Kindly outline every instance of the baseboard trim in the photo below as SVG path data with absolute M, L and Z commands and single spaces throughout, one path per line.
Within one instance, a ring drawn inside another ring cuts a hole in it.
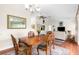
M 4 54 L 13 50 L 15 49 L 12 47 L 4 50 L 2 50 L 0 51 L 0 55 L 4 55 Z

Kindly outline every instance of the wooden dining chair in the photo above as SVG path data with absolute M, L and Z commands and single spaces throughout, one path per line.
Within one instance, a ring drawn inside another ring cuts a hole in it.
M 34 37 L 35 35 L 33 31 L 29 31 L 28 33 L 28 37 Z
M 48 37 L 48 44 L 50 47 L 50 55 L 51 53 L 51 48 L 52 46 L 54 50 L 55 47 L 54 45 L 55 43 L 55 38 L 54 33 L 51 33 Z
M 53 46 L 54 49 L 55 37 L 55 35 L 52 31 L 48 31 L 47 34 L 49 37 L 49 39 L 52 41 L 50 41 Z
M 34 37 L 35 37 L 35 35 L 33 31 L 29 31 L 28 34 L 28 39 L 30 39 Z M 32 53 L 32 45 L 27 45 L 29 46 L 29 50 L 31 50 L 29 52 L 31 56 Z
M 48 39 L 47 36 L 48 35 L 45 35 L 41 36 L 42 43 L 39 45 L 38 44 L 37 51 L 39 56 L 39 50 L 45 51 L 46 55 L 47 55 L 49 42 L 47 39 Z
M 26 52 L 27 55 L 31 55 L 31 50 L 30 52 L 31 46 L 24 42 L 22 42 L 22 41 L 19 37 L 19 43 L 18 41 L 19 47 L 24 47 L 28 48 Z
M 37 50 L 39 56 L 39 50 L 45 51 L 46 55 L 47 53 L 47 47 L 46 42 L 44 42 L 45 37 L 44 39 L 45 35 L 40 35 L 40 40 L 42 40 L 42 43 L 38 45 Z
M 39 53 L 39 49 L 45 51 L 45 52 L 47 56 L 48 48 L 50 51 L 50 55 L 51 53 L 51 48 L 52 44 L 54 49 L 54 34 L 51 32 L 47 32 L 47 34 L 46 35 L 42 35 L 41 39 L 43 40 L 43 44 L 42 42 L 37 48 L 38 55 Z M 44 43 L 45 43 L 45 44 L 44 45 Z
M 15 37 L 11 34 L 11 36 L 13 44 L 15 50 L 15 54 L 18 55 L 23 55 L 27 54 L 27 48 L 25 47 L 19 47 L 18 43 L 17 42 Z

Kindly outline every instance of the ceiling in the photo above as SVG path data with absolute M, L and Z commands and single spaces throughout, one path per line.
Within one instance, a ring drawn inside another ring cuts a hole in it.
M 78 5 L 76 4 L 41 4 L 43 5 L 39 5 L 40 9 L 40 13 L 45 16 L 49 16 L 53 19 L 71 19 L 75 18 L 76 13 L 77 11 Z

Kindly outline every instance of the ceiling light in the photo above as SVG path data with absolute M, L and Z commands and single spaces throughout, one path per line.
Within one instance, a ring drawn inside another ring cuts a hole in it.
M 26 10 L 28 10 L 33 13 L 35 12 L 39 12 L 40 11 L 40 7 L 36 6 L 38 5 L 32 4 L 27 4 L 29 5 L 25 5 Z

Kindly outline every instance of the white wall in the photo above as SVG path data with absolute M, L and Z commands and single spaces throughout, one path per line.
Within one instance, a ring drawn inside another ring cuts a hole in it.
M 67 33 L 63 32 L 61 32 L 57 31 L 57 27 L 59 26 L 59 22 L 62 21 L 63 22 L 63 26 L 65 26 L 65 31 L 68 32 L 66 31 L 70 30 L 74 36 L 75 34 L 75 19 L 66 18 L 62 19 L 63 18 L 55 20 L 53 21 L 55 22 L 51 21 L 54 23 L 52 23 L 55 27 L 56 30 L 55 33 L 56 38 L 64 39 L 64 41 L 67 35 Z
M 79 46 L 79 16 L 78 14 L 77 19 L 78 23 L 77 24 L 78 30 L 76 34 L 77 34 L 77 38 L 78 44 Z
M 53 25 L 52 24 L 54 25 L 54 23 L 57 29 L 58 26 L 60 21 L 63 21 L 64 22 L 64 26 L 66 26 L 66 30 L 71 30 L 72 34 L 75 34 L 75 18 L 74 20 L 77 9 L 77 6 L 79 5 L 75 4 L 70 4 L 72 5 L 68 4 L 66 4 L 60 5 L 62 4 L 58 4 L 52 5 L 54 4 L 51 4 L 47 5 L 40 5 L 41 9 L 42 9 L 41 13 L 44 15 L 48 16 L 52 16 L 51 17 L 52 22 L 51 20 L 49 24 Z M 56 36 L 62 38 L 60 37 L 65 37 L 63 36 L 59 36 L 59 33 L 57 31 Z M 61 33 L 60 32 L 60 34 L 61 34 Z
M 59 20 L 54 21 L 54 25 L 57 27 L 55 28 L 59 27 L 59 22 L 62 21 L 63 22 L 63 26 L 65 26 L 65 30 L 68 31 L 66 30 L 71 30 L 72 34 L 75 34 L 75 19 L 59 19 L 61 20 L 57 19 Z M 57 32 L 57 29 L 56 30 Z
M 56 29 L 55 34 L 56 38 L 62 39 L 65 40 L 67 36 L 67 31 L 70 30 L 73 35 L 75 35 L 75 22 L 76 22 L 74 18 L 68 18 L 70 17 L 66 18 L 55 19 L 51 19 L 54 17 L 50 18 L 48 18 L 46 24 L 45 22 L 46 29 L 45 27 L 45 31 L 48 31 L 49 29 L 49 25 L 52 26 L 54 25 L 55 27 L 55 31 Z M 57 31 L 57 27 L 59 27 L 59 22 L 62 21 L 63 22 L 63 26 L 65 26 L 65 30 L 66 32 L 61 32 Z M 42 24 L 42 21 L 41 23 L 42 20 L 38 20 L 37 23 L 40 24 L 38 23 Z M 52 30 L 53 32 L 53 27 Z
M 26 12 L 25 7 L 23 4 L 9 4 L 11 5 L 5 4 L 0 4 L 0 50 L 4 50 L 4 49 L 12 47 L 12 43 L 11 39 L 10 34 L 13 34 L 17 39 L 24 36 L 27 36 L 28 31 L 32 30 L 31 27 L 31 23 L 30 25 L 31 21 L 30 17 L 31 19 L 31 17 L 29 13 L 30 12 Z M 26 21 L 26 27 L 27 25 L 26 29 L 7 29 L 7 15 L 11 15 L 18 16 L 26 18 L 27 23 Z M 35 32 L 35 34 L 36 34 L 36 33 Z

